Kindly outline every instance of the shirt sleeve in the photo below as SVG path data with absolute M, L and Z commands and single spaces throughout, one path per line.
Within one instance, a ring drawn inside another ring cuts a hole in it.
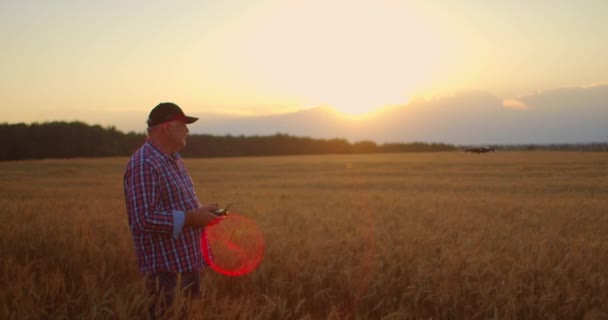
M 174 230 L 174 216 L 173 212 L 166 212 L 158 209 L 161 201 L 161 196 L 159 179 L 158 174 L 152 165 L 148 161 L 143 161 L 130 167 L 125 174 L 124 179 L 124 187 L 130 226 L 133 231 L 153 232 L 173 234 Z
M 178 238 L 182 231 L 183 227 L 185 223 L 185 212 L 183 211 L 179 211 L 175 210 L 172 212 L 173 216 L 173 236 L 176 240 Z

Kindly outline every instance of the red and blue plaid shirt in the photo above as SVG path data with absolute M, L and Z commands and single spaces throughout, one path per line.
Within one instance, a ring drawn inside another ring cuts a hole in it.
M 124 177 L 124 190 L 129 223 L 131 229 L 140 271 L 145 274 L 163 271 L 170 272 L 188 272 L 199 271 L 205 267 L 201 244 L 208 246 L 203 228 L 188 226 L 184 226 L 184 212 L 195 209 L 201 206 L 195 192 L 193 184 L 178 153 L 170 155 L 163 153 L 148 140 L 133 155 L 128 163 Z

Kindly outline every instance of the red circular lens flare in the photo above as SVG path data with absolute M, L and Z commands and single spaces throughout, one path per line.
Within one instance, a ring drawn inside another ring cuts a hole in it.
M 223 221 L 211 227 L 205 229 L 209 245 L 205 245 L 205 241 L 202 241 L 203 256 L 207 265 L 217 272 L 229 276 L 240 276 L 245 275 L 253 271 L 261 262 L 264 255 L 265 246 L 263 234 L 257 225 L 254 221 L 240 214 L 231 212 Z

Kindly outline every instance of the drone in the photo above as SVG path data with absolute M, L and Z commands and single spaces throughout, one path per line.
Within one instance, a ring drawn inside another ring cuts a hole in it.
M 486 146 L 482 146 L 480 147 L 471 147 L 465 148 L 465 152 L 468 153 L 475 153 L 479 154 L 483 153 L 494 152 L 496 151 L 495 148 L 490 147 Z

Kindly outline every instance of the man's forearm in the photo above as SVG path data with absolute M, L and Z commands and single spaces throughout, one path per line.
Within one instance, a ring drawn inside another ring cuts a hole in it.
M 203 226 L 204 224 L 202 217 L 198 212 L 199 211 L 188 211 L 186 212 L 185 213 L 185 225 L 192 226 Z
M 222 218 L 215 215 L 204 208 L 200 208 L 195 210 L 185 212 L 185 225 L 193 226 L 198 227 L 204 227 L 209 225 L 213 223 Z

